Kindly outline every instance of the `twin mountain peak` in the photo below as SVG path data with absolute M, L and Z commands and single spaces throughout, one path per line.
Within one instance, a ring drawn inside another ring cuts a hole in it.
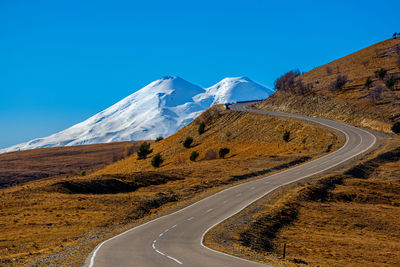
M 255 82 L 246 77 L 225 78 L 213 86 L 204 89 L 179 77 L 166 76 L 153 82 L 92 117 L 67 129 L 47 137 L 39 138 L 3 149 L 0 149 L 0 153 L 37 148 L 91 144 L 112 142 L 155 139 L 159 136 L 167 137 L 186 125 L 208 108 L 215 104 L 260 99 L 264 99 L 271 95 L 274 91 Z

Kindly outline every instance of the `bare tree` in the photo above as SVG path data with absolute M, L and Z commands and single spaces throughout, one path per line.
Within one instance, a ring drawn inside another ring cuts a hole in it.
M 329 87 L 330 90 L 334 91 L 343 89 L 344 86 L 347 82 L 347 76 L 343 75 L 338 75 L 335 81 L 330 84 Z
M 327 66 L 326 69 L 326 71 L 328 75 L 332 74 L 332 68 L 329 66 Z
M 298 69 L 296 70 L 292 70 L 286 73 L 280 77 L 276 80 L 274 86 L 276 90 L 279 90 L 289 92 L 293 92 L 295 84 L 295 78 L 299 76 L 300 75 L 300 71 Z
M 382 99 L 382 97 L 383 89 L 381 85 L 376 86 L 372 91 L 371 90 L 369 97 L 370 95 L 370 100 L 373 104 L 374 103 L 377 101 Z

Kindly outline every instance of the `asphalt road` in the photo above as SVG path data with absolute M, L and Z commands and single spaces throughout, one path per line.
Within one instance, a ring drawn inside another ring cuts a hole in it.
M 370 132 L 342 123 L 324 119 L 303 117 L 295 115 L 255 110 L 250 110 L 253 112 L 298 118 L 319 123 L 343 132 L 346 137 L 346 143 L 340 149 L 325 156 L 272 175 L 229 188 L 174 213 L 159 218 L 131 229 L 99 244 L 89 256 L 86 262 L 87 266 L 153 266 L 157 267 L 172 266 L 258 266 L 265 265 L 249 261 L 216 251 L 204 246 L 202 240 L 207 231 L 220 222 L 233 215 L 260 198 L 279 187 L 328 170 L 345 162 L 360 154 L 370 150 L 376 142 L 376 137 Z M 231 110 L 251 111 L 245 108 L 248 103 L 230 105 Z

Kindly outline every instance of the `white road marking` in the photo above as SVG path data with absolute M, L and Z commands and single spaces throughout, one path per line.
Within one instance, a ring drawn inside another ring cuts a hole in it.
M 224 203 L 223 204 L 227 203 L 227 200 L 226 200 L 222 202 Z
M 176 259 L 172 257 L 167 255 L 168 258 L 172 260 L 173 260 L 179 264 L 183 264 L 183 263 Z
M 160 233 L 159 235 L 161 238 L 164 234 L 165 233 Z
M 162 252 L 158 250 L 155 246 L 155 245 L 157 241 L 158 240 L 153 240 L 152 245 L 153 250 L 154 250 L 158 253 L 163 256 L 165 256 L 170 259 L 178 263 L 179 264 L 183 264 L 182 262 L 177 259 L 165 254 L 165 253 Z
M 164 256 L 166 255 L 162 252 L 156 249 L 155 250 L 156 252 Z
M 177 224 L 176 224 L 172 226 L 171 229 L 175 228 L 176 226 L 177 228 Z
M 193 217 L 191 217 L 186 220 L 190 221 L 194 219 L 196 217 L 191 216 Z
M 207 213 L 212 211 L 214 209 L 212 208 L 210 209 L 209 209 L 205 212 Z
M 266 181 L 265 184 L 271 183 L 270 182 L 270 181 Z
M 235 195 L 237 196 L 235 197 L 239 197 L 243 194 L 239 193 Z
M 256 188 L 254 186 L 250 188 L 250 190 L 254 190 Z

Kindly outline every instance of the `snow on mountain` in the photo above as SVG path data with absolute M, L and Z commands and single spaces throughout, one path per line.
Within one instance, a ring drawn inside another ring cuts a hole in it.
M 123 99 L 112 106 L 82 122 L 75 125 L 65 130 L 46 137 L 36 139 L 0 150 L 0 153 L 37 148 L 60 146 L 67 146 L 137 140 L 145 140 L 154 139 L 159 136 L 167 137 L 189 123 L 202 112 L 212 105 L 216 104 L 267 98 L 274 91 L 251 81 L 248 77 L 225 78 L 214 86 L 204 89 L 181 78 L 167 76 L 153 82 L 136 92 Z
M 197 102 L 205 102 L 210 103 L 211 100 L 211 105 L 223 103 L 229 103 L 241 101 L 254 100 L 258 100 L 265 99 L 275 91 L 258 84 L 246 77 L 234 77 L 232 78 L 226 78 L 211 87 L 207 88 L 205 93 L 195 96 L 194 99 Z

